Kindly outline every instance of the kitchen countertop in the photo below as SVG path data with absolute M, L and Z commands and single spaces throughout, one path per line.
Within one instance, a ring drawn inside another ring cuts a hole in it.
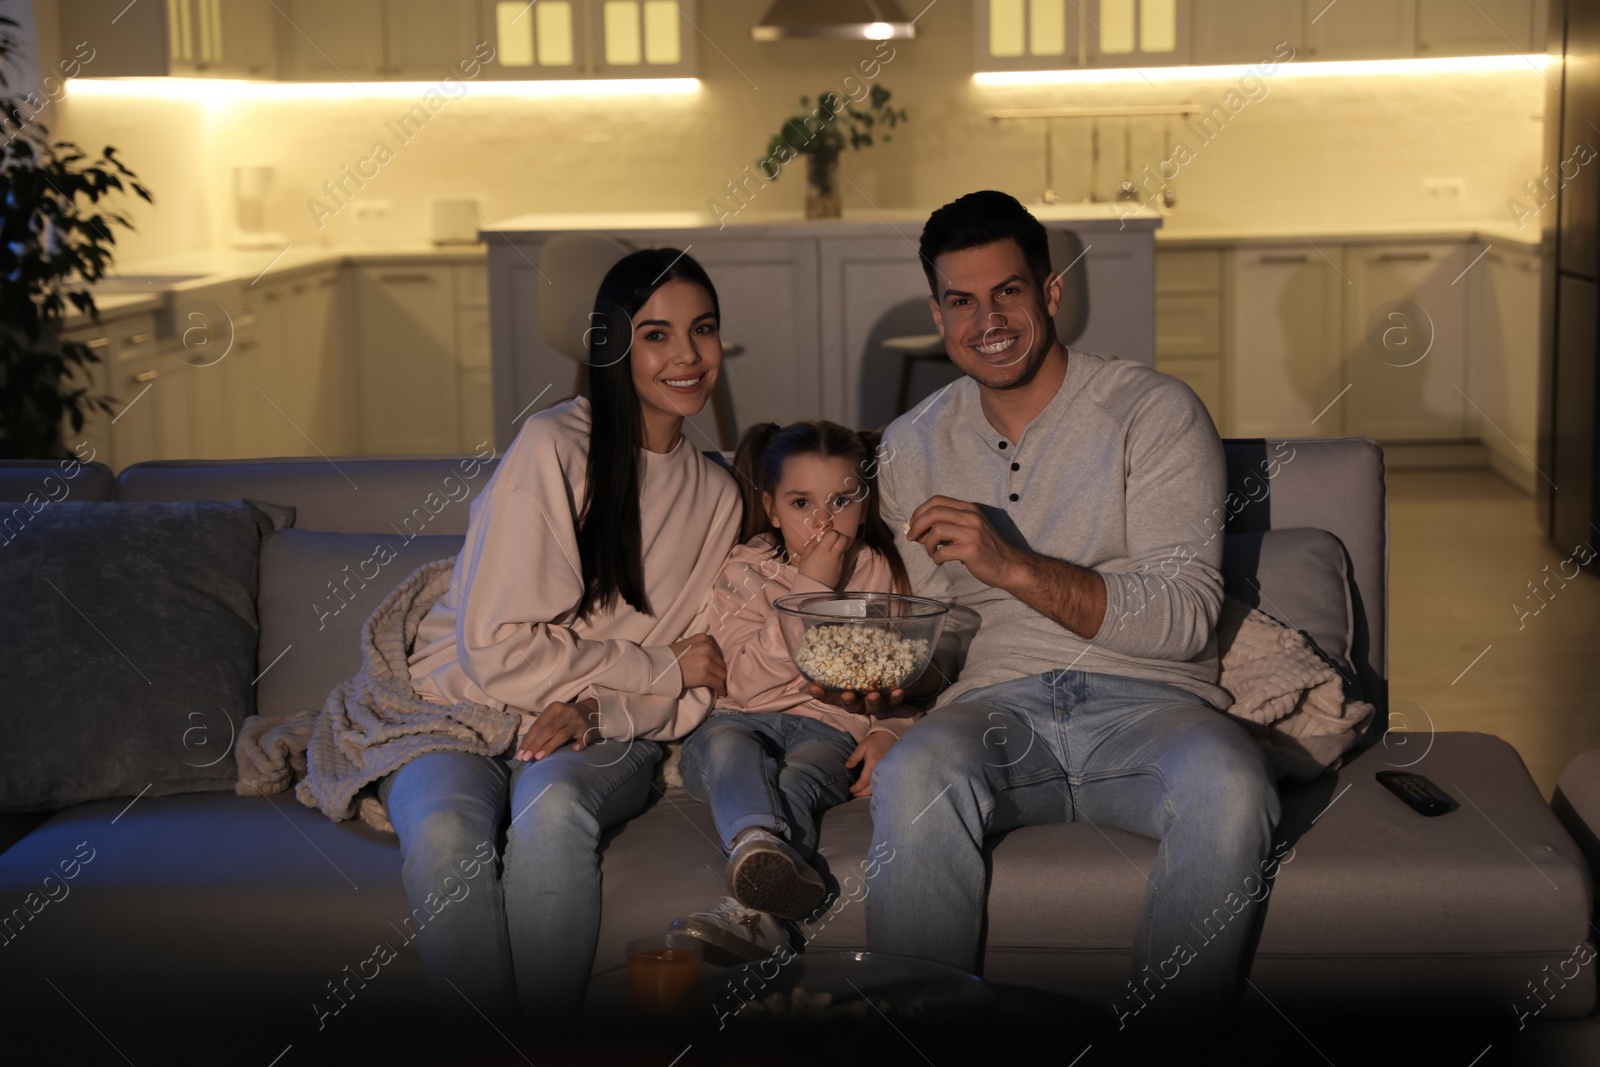
M 1189 245 L 1228 245 L 1262 242 L 1327 242 L 1332 244 L 1377 241 L 1480 241 L 1487 244 L 1512 246 L 1520 251 L 1537 252 L 1541 241 L 1539 230 L 1531 226 L 1519 232 L 1513 223 L 1496 220 L 1462 221 L 1439 220 L 1402 224 L 1348 224 L 1336 226 L 1311 226 L 1298 229 L 1288 226 L 1255 229 L 1166 226 L 1157 232 L 1157 241 L 1163 248 Z
M 227 282 L 279 281 L 297 274 L 345 265 L 424 260 L 429 262 L 478 263 L 486 259 L 483 245 L 445 245 L 419 244 L 388 247 L 350 246 L 340 247 L 296 246 L 292 244 L 283 249 L 245 250 L 219 249 L 178 252 L 133 261 L 118 259 L 118 270 L 107 275 L 97 290 L 97 304 L 101 299 L 100 292 L 126 294 L 142 292 L 163 293 L 181 292 Z
M 801 213 L 772 213 L 739 217 L 730 213 L 721 223 L 709 212 L 532 213 L 514 217 L 481 229 L 478 236 L 487 243 L 508 243 L 528 234 L 577 231 L 623 232 L 650 231 L 736 230 L 751 236 L 793 237 L 806 236 L 865 237 L 882 236 L 886 224 L 904 235 L 919 233 L 928 216 L 927 210 L 891 209 L 884 211 L 847 212 L 838 219 L 805 219 Z M 1042 222 L 1075 221 L 1086 229 L 1121 228 L 1158 229 L 1164 221 L 1158 213 L 1144 209 L 1125 211 L 1126 205 L 1069 203 L 1049 206 L 1033 205 L 1029 208 Z

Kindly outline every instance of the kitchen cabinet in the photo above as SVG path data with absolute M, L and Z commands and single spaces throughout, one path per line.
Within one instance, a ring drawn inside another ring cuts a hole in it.
M 1457 282 L 1471 260 L 1470 246 L 1464 243 L 1441 244 L 1350 245 L 1345 248 L 1344 269 L 1350 283 L 1346 294 L 1343 337 L 1346 377 L 1351 389 L 1341 402 L 1344 432 L 1390 442 L 1457 441 L 1468 437 L 1465 400 L 1467 289 Z
M 245 312 L 256 320 L 249 350 L 250 391 L 246 395 L 255 418 L 251 446 L 254 455 L 280 456 L 337 455 L 350 451 L 346 372 L 349 356 L 343 310 L 347 301 L 340 299 L 341 275 L 335 269 L 260 286 L 246 295 Z
M 359 389 L 357 408 L 361 433 L 360 451 L 367 454 L 455 453 L 460 447 L 459 379 L 454 317 L 455 279 L 450 266 L 365 265 L 354 269 Z
M 482 77 L 497 79 L 579 78 L 589 70 L 588 13 L 584 0 L 546 0 L 530 5 L 524 0 L 479 0 L 477 7 L 480 39 L 491 41 L 495 48 L 495 58 L 484 65 Z
M 1548 4 L 1531 0 L 1418 0 L 1417 55 L 1438 56 L 1544 52 L 1544 35 Z
M 1469 284 L 1468 383 L 1462 387 L 1471 401 L 1467 414 L 1469 434 L 1481 439 L 1489 451 L 1491 468 L 1532 495 L 1536 488 L 1537 412 L 1540 264 L 1537 254 L 1490 248 L 1461 284 Z
M 1307 58 L 1315 60 L 1356 60 L 1408 58 L 1416 56 L 1417 0 L 1302 0 L 1306 28 Z
M 456 348 L 458 360 L 458 438 L 460 452 L 475 452 L 493 439 L 492 381 L 487 272 L 482 264 L 454 266 Z
M 973 35 L 976 70 L 989 71 L 1069 68 L 1080 66 L 1080 31 L 1082 19 L 1075 3 L 1069 4 L 1067 0 L 976 0 L 973 4 Z
M 275 78 L 278 74 L 275 16 L 271 0 L 170 0 L 132 4 L 124 0 L 73 0 L 58 5 L 61 40 L 68 43 L 87 41 L 94 49 L 93 59 L 82 67 L 83 77 L 157 76 Z
M 118 322 L 112 341 L 108 383 L 111 393 L 118 398 L 117 410 L 110 423 L 111 451 L 118 469 L 145 460 L 182 457 L 191 454 L 191 411 L 192 407 L 190 367 L 172 346 L 158 343 L 152 316 Z
M 1223 331 L 1223 253 L 1219 250 L 1197 250 L 1189 251 L 1158 251 L 1155 261 L 1156 295 L 1155 369 L 1185 381 L 1206 406 L 1220 432 L 1225 426 L 1223 355 L 1226 349 Z
M 472 57 L 476 43 L 486 39 L 478 34 L 476 6 L 471 0 L 340 0 L 339 4 L 316 0 L 280 0 L 283 13 L 278 30 L 283 49 L 286 80 L 320 81 L 401 80 L 435 81 L 458 72 L 457 64 Z
M 1313 249 L 1302 250 L 1291 245 L 1243 243 L 1230 251 L 1231 347 L 1225 360 L 1227 435 L 1241 437 L 1329 437 L 1341 435 L 1339 396 L 1347 382 L 1342 373 L 1340 344 L 1343 279 L 1331 261 Z M 1336 261 L 1339 249 L 1322 249 Z
M 1193 0 L 1192 61 L 1195 65 L 1252 64 L 1271 54 L 1280 42 L 1287 42 L 1299 55 L 1305 51 L 1304 27 L 1306 18 L 1299 0 Z
M 1169 66 L 1189 63 L 1192 54 L 1190 16 L 1192 0 L 1095 0 L 1081 7 L 1083 19 L 1088 20 L 1091 7 L 1095 16 L 1083 38 L 1086 44 L 1084 62 L 1087 67 L 1124 70 L 1148 66 Z

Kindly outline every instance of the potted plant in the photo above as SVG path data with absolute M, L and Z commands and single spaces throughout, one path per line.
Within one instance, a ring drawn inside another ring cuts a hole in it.
M 80 434 L 88 411 L 112 412 L 115 398 L 90 395 L 88 368 L 100 358 L 85 345 L 61 339 L 61 325 L 70 307 L 98 322 L 98 313 L 87 284 L 102 277 L 113 253 L 113 227 L 133 228 L 126 216 L 97 207 L 102 199 L 129 190 L 148 202 L 152 197 L 109 146 L 93 159 L 71 142 L 48 142 L 48 130 L 35 117 L 40 105 L 5 94 L 0 100 L 6 138 L 0 146 L 0 458 L 67 458 L 70 454 L 63 440 L 64 422 Z M 9 88 L 4 76 L 8 61 L 20 52 L 15 20 L 0 16 L 0 88 Z
M 765 175 L 769 166 L 772 178 L 778 176 L 783 165 L 797 157 L 805 158 L 807 179 L 806 218 L 835 218 L 841 215 L 841 200 L 838 188 L 838 164 L 845 145 L 857 150 L 873 145 L 876 136 L 886 143 L 892 136 L 886 131 L 907 120 L 907 112 L 890 106 L 891 91 L 874 84 L 862 107 L 830 90 L 819 95 L 817 107 L 811 108 L 809 97 L 800 97 L 802 112 L 791 117 L 769 141 L 767 157 L 759 162 Z

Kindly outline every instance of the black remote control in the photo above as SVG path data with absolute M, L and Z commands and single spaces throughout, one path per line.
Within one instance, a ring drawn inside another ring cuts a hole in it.
M 1376 774 L 1377 780 L 1414 810 L 1425 816 L 1438 816 L 1455 810 L 1460 806 L 1454 799 L 1421 774 L 1396 771 L 1381 771 Z

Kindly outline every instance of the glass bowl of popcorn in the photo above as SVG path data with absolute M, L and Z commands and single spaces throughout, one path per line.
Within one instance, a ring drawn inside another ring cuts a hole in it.
M 794 593 L 775 600 L 781 629 L 795 664 L 805 678 L 831 692 L 849 691 L 885 693 L 911 684 L 925 671 L 941 634 L 949 608 L 944 603 L 928 598 L 892 593 Z

